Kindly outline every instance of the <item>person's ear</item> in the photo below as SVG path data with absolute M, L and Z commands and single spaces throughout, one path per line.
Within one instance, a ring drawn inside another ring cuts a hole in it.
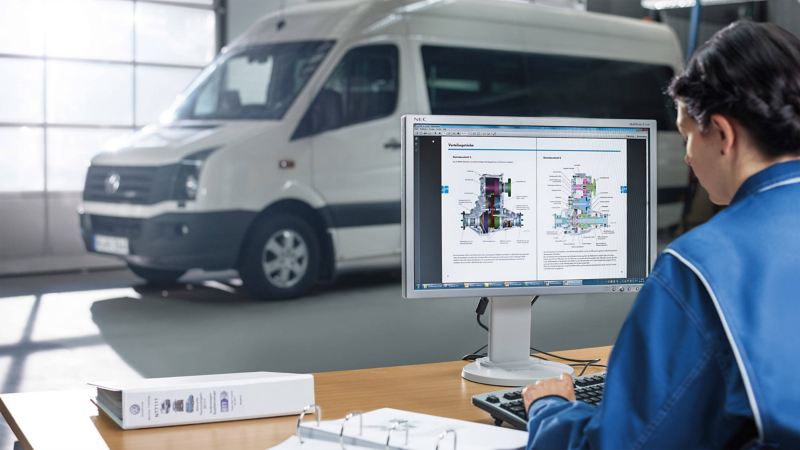
M 736 141 L 736 132 L 734 124 L 730 118 L 720 114 L 715 114 L 710 117 L 710 121 L 712 125 L 710 132 L 718 133 L 720 148 L 719 150 L 721 155 L 730 155 Z

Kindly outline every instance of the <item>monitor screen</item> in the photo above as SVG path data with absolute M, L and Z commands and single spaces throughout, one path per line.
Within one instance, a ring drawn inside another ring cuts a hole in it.
M 407 116 L 404 122 L 404 294 L 408 297 L 469 296 L 596 292 L 637 292 L 650 271 L 654 250 L 655 198 L 655 123 L 651 121 L 558 118 L 544 119 L 485 117 Z

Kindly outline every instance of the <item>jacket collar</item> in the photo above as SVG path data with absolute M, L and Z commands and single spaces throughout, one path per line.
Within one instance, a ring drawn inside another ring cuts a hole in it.
M 774 164 L 748 178 L 739 188 L 731 201 L 731 205 L 749 196 L 779 185 L 788 184 L 800 183 L 800 160 L 795 160 L 786 162 Z

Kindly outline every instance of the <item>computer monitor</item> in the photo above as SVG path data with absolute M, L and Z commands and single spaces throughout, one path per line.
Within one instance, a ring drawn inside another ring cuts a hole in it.
M 568 366 L 530 357 L 531 299 L 539 295 L 590 293 L 619 295 L 638 292 L 649 273 L 655 258 L 656 204 L 656 124 L 653 120 L 405 115 L 402 120 L 402 151 L 403 296 L 411 300 L 452 297 L 490 298 L 490 311 L 488 356 L 467 365 L 461 375 L 470 380 L 493 385 L 517 386 L 573 370 Z

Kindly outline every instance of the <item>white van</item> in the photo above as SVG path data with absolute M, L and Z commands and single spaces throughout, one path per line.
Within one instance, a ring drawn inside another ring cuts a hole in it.
M 88 251 L 119 255 L 136 274 L 152 282 L 174 281 L 189 269 L 237 269 L 247 289 L 261 298 L 286 298 L 304 294 L 315 284 L 345 270 L 400 266 L 400 116 L 407 113 L 462 115 L 555 116 L 657 119 L 659 127 L 659 181 L 665 189 L 679 189 L 687 178 L 671 106 L 661 92 L 682 62 L 677 38 L 666 26 L 606 15 L 504 0 L 345 1 L 308 3 L 266 16 L 233 43 L 193 82 L 160 123 L 138 131 L 123 149 L 95 156 L 88 171 L 80 214 L 83 238 Z

